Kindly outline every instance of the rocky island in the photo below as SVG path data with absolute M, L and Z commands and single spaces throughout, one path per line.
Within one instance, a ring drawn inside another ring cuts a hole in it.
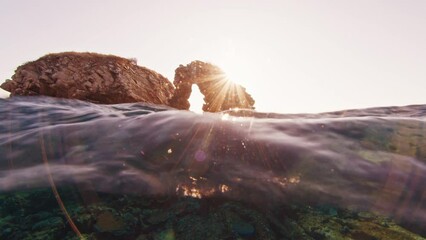
M 29 62 L 19 66 L 10 80 L 6 80 L 0 87 L 11 93 L 11 96 L 27 96 L 42 95 L 61 98 L 77 99 L 94 103 L 109 104 L 140 102 L 165 105 L 185 110 L 189 109 L 190 105 L 188 100 L 190 96 L 192 84 L 197 84 L 201 92 L 205 96 L 203 110 L 210 112 L 217 112 L 234 108 L 244 108 L 253 109 L 254 101 L 243 87 L 228 80 L 221 69 L 211 64 L 200 61 L 194 61 L 185 66 L 181 65 L 176 69 L 173 83 L 157 72 L 137 65 L 136 60 L 123 58 L 117 56 L 92 53 L 65 52 L 65 53 L 48 54 L 35 61 Z

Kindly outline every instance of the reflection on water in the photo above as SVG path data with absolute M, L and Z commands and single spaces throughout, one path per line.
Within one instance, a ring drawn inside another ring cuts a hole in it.
M 21 239 L 38 234 L 63 239 L 79 236 L 96 239 L 206 239 L 207 232 L 216 239 L 375 239 L 381 239 L 380 234 L 386 233 L 389 239 L 421 239 L 426 221 L 426 136 L 425 124 L 426 106 L 391 107 L 319 114 L 289 115 L 238 110 L 217 114 L 198 114 L 142 104 L 98 105 L 82 102 L 41 97 L 37 98 L 16 98 L 0 101 L 0 195 L 2 201 L 0 226 L 2 239 Z M 34 229 L 26 226 L 38 224 Z

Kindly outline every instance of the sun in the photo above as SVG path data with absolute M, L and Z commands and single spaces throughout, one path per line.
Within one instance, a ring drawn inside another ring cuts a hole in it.
M 218 65 L 222 70 L 224 72 L 224 76 L 223 76 L 226 81 L 228 81 L 241 85 L 243 84 L 244 80 L 245 71 L 244 67 L 240 66 L 239 66 L 236 64 L 221 64 L 223 65 Z

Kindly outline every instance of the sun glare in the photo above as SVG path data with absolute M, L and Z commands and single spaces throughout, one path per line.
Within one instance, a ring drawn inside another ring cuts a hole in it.
M 196 79 L 192 84 L 191 89 L 191 93 L 189 97 L 190 110 L 197 113 L 202 111 L 211 112 L 218 112 L 235 108 L 252 108 L 254 103 L 252 97 L 248 94 L 243 86 L 235 82 L 230 78 L 242 79 L 241 74 L 242 73 L 241 68 L 233 68 L 227 67 L 226 72 L 221 68 L 212 64 L 199 61 L 194 61 L 188 67 L 192 69 L 192 74 L 195 74 L 194 78 Z M 202 95 L 200 89 L 201 89 L 203 94 Z
M 243 85 L 244 77 L 244 69 L 243 69 L 237 65 L 231 64 L 227 64 L 222 66 L 218 66 L 223 70 L 225 79 L 234 83 L 241 85 Z

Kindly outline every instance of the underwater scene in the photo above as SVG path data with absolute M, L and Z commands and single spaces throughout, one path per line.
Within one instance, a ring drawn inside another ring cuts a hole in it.
M 218 113 L 199 114 L 159 105 L 136 103 L 105 105 L 47 97 L 14 97 L 0 100 L 0 239 L 124 239 L 148 240 L 199 239 L 344 239 L 368 240 L 389 239 L 426 239 L 426 105 L 362 109 L 316 114 L 285 114 L 256 112 L 252 110 L 236 109 Z

